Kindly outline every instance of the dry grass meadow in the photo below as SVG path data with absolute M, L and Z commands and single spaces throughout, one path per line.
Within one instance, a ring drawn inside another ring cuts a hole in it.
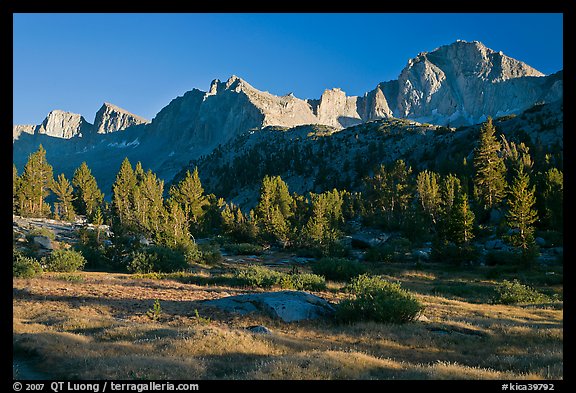
M 435 270 L 427 271 L 399 268 L 386 273 L 414 293 L 425 305 L 424 317 L 419 321 L 402 325 L 391 325 L 368 322 L 349 325 L 338 325 L 330 321 L 309 321 L 298 323 L 286 323 L 260 316 L 240 316 L 227 314 L 203 307 L 202 301 L 251 291 L 247 289 L 193 284 L 167 279 L 136 278 L 126 274 L 89 272 L 67 273 L 45 273 L 38 279 L 13 279 L 13 332 L 14 356 L 13 377 L 23 379 L 192 379 L 196 380 L 219 379 L 234 380 L 285 379 L 506 379 L 563 380 L 563 311 L 561 302 L 539 305 L 496 305 L 482 300 L 490 281 Z M 342 296 L 339 283 L 330 283 L 327 290 L 316 294 L 336 304 Z M 156 321 L 146 315 L 158 298 L 162 311 Z M 273 331 L 268 335 L 252 333 L 246 327 L 262 324 Z M 197 271 L 198 279 L 211 273 Z

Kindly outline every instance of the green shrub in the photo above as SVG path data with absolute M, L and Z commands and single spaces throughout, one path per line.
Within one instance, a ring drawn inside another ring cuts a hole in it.
M 157 321 L 159 320 L 162 313 L 162 309 L 160 303 L 158 299 L 156 299 L 152 307 L 146 312 L 146 316 L 152 320 L 153 321 Z
M 46 257 L 42 257 L 42 263 L 47 271 L 56 272 L 72 272 L 83 269 L 84 265 L 86 264 L 86 260 L 80 252 L 73 250 L 54 250 Z
M 377 246 L 369 248 L 364 255 L 364 260 L 370 262 L 384 262 L 388 263 L 393 261 L 394 253 L 394 249 L 389 245 L 384 245 L 380 246 Z
M 305 273 L 298 273 L 296 274 L 286 274 L 282 277 L 280 285 L 283 289 L 306 290 L 314 291 L 318 291 L 326 289 L 326 283 L 324 277 L 315 274 Z
M 151 246 L 142 251 L 133 252 L 127 266 L 127 270 L 132 273 L 170 272 L 173 272 L 183 270 L 189 266 L 184 255 L 181 251 L 162 246 Z
M 246 268 L 237 270 L 234 277 L 240 285 L 262 288 L 270 288 L 279 283 L 282 277 L 282 273 L 273 270 L 263 266 L 251 265 Z
M 252 265 L 247 268 L 236 270 L 233 281 L 235 285 L 262 288 L 269 288 L 276 286 L 284 289 L 307 290 L 324 290 L 326 286 L 324 277 L 313 274 L 303 273 L 285 273 L 273 270 L 264 266 Z
M 503 304 L 530 303 L 539 303 L 548 302 L 552 300 L 549 296 L 539 292 L 530 286 L 521 284 L 516 278 L 512 281 L 505 280 L 496 287 L 496 295 L 493 301 L 494 303 Z
M 235 255 L 258 255 L 262 254 L 264 250 L 262 246 L 254 244 L 248 243 L 235 243 L 233 244 L 226 244 L 224 247 L 225 250 Z
M 323 276 L 327 279 L 331 280 L 346 281 L 365 272 L 364 266 L 359 262 L 355 260 L 351 260 L 340 258 L 324 257 L 312 265 L 312 270 L 314 274 Z
M 452 265 L 460 265 L 466 263 L 473 262 L 478 259 L 479 255 L 477 248 L 472 245 L 457 245 L 453 243 L 442 244 L 439 242 L 433 242 L 433 245 L 431 255 L 431 260 Z
M 351 294 L 351 298 L 344 300 L 337 306 L 336 313 L 336 319 L 342 322 L 367 321 L 368 320 L 385 323 L 403 323 L 412 321 L 418 317 L 425 307 L 409 292 L 401 288 L 400 283 L 391 283 L 379 277 L 364 274 L 353 279 L 346 289 Z
M 508 266 L 517 265 L 520 263 L 520 258 L 519 254 L 510 251 L 502 250 L 496 250 L 490 251 L 485 255 L 485 264 L 488 266 L 499 266 L 510 265 Z
M 222 256 L 219 249 L 218 245 L 212 244 L 203 244 L 198 246 L 202 256 L 201 258 L 201 262 L 211 265 L 218 263 L 222 260 Z
M 86 260 L 86 268 L 108 269 L 111 265 L 111 261 L 106 254 L 107 250 L 103 243 L 103 239 L 105 238 L 105 234 L 101 233 L 99 239 L 95 231 L 83 228 L 78 231 L 79 242 L 74 247 L 74 249 L 82 253 Z
M 32 278 L 38 276 L 42 274 L 43 270 L 39 262 L 34 258 L 25 256 L 19 252 L 14 252 L 13 259 L 13 277 L 24 278 Z
M 26 236 L 26 239 L 31 242 L 34 237 L 41 236 L 46 237 L 52 240 L 55 240 L 55 233 L 51 230 L 47 228 L 34 228 L 30 230 Z
M 187 264 L 200 263 L 204 263 L 202 252 L 196 243 L 191 242 L 184 245 L 180 245 L 176 250 L 182 253 Z

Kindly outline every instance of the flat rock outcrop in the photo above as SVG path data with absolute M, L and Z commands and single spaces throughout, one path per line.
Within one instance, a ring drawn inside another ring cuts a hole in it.
M 241 295 L 226 297 L 219 299 L 206 301 L 204 305 L 214 307 L 229 312 L 241 314 L 256 313 L 261 313 L 273 318 L 278 318 L 285 322 L 293 322 L 328 317 L 334 313 L 334 308 L 325 300 L 319 297 L 303 291 L 280 291 L 276 292 L 267 292 Z

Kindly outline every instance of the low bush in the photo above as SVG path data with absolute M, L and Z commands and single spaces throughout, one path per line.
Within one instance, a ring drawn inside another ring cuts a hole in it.
M 30 230 L 26 236 L 27 241 L 32 241 L 33 238 L 39 236 L 46 237 L 52 240 L 55 240 L 55 233 L 51 230 L 47 228 L 34 228 Z
M 201 263 L 211 265 L 216 264 L 222 260 L 222 256 L 218 245 L 214 244 L 203 244 L 198 246 L 199 250 L 201 254 Z
M 364 260 L 370 262 L 384 262 L 388 263 L 393 261 L 394 257 L 394 249 L 389 245 L 383 245 L 381 246 L 377 246 L 369 248 L 364 255 Z
M 42 263 L 47 271 L 56 272 L 72 272 L 83 269 L 86 263 L 86 260 L 80 252 L 73 250 L 54 250 L 47 256 L 42 258 Z
M 305 290 L 318 291 L 326 289 L 326 283 L 324 277 L 315 274 L 305 273 L 299 273 L 295 274 L 286 274 L 282 277 L 280 285 L 283 289 Z
M 338 281 L 347 281 L 365 272 L 364 266 L 359 261 L 340 258 L 324 257 L 311 266 L 313 274 L 324 276 L 326 279 Z
M 252 265 L 246 268 L 237 270 L 233 280 L 235 285 L 262 288 L 269 288 L 276 286 L 284 289 L 307 290 L 322 290 L 326 288 L 325 279 L 319 275 L 304 273 L 285 273 L 273 270 L 264 266 Z
M 229 244 L 224 245 L 224 249 L 229 252 L 235 255 L 258 255 L 262 254 L 264 250 L 262 246 L 254 244 L 248 243 L 235 243 Z
M 512 281 L 505 280 L 496 287 L 496 295 L 493 301 L 494 303 L 503 304 L 532 303 L 543 303 L 551 301 L 553 299 L 529 286 L 522 284 L 516 279 Z
M 38 276 L 42 274 L 43 270 L 39 262 L 34 258 L 25 256 L 19 252 L 14 252 L 13 259 L 13 277 L 24 278 L 32 278 Z
M 341 322 L 372 321 L 386 323 L 403 323 L 412 321 L 418 317 L 425 307 L 409 292 L 401 288 L 400 283 L 391 283 L 377 276 L 372 276 L 364 274 L 353 279 L 346 289 L 351 295 L 351 298 L 344 300 L 337 305 L 336 314 L 336 319 Z
M 270 288 L 279 283 L 282 277 L 282 273 L 276 271 L 263 266 L 251 265 L 246 268 L 237 270 L 234 277 L 238 282 L 238 284 L 251 287 L 266 288 Z
M 452 243 L 442 244 L 439 242 L 433 242 L 433 245 L 431 255 L 431 260 L 456 266 L 477 261 L 479 257 L 478 249 L 472 245 L 459 245 Z
M 183 270 L 189 266 L 184 255 L 181 251 L 175 250 L 162 246 L 152 246 L 141 251 L 133 252 L 128 262 L 127 269 L 130 273 L 141 273 L 164 272 L 174 272 Z
M 503 250 L 496 250 L 490 251 L 484 256 L 486 266 L 497 266 L 510 265 L 508 266 L 517 265 L 520 263 L 520 258 L 519 254 L 511 251 Z

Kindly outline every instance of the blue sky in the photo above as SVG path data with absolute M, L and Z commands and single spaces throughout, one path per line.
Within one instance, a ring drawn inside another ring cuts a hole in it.
M 14 124 L 39 124 L 51 109 L 60 109 L 82 114 L 90 123 L 103 102 L 110 102 L 150 120 L 174 98 L 194 88 L 206 91 L 213 79 L 225 80 L 232 74 L 238 75 L 258 89 L 280 95 L 290 92 L 300 98 L 318 98 L 326 88 L 339 87 L 350 95 L 361 95 L 383 81 L 397 78 L 409 58 L 459 39 L 480 41 L 490 48 L 527 63 L 545 74 L 553 73 L 563 68 L 563 14 L 538 13 L 524 14 L 432 13 L 428 14 L 367 14 L 355 13 L 285 14 L 141 14 L 14 14 L 13 44 Z

